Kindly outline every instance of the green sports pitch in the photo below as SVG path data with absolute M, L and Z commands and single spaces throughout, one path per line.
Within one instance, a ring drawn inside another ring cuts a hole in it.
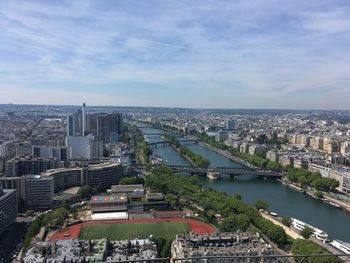
M 114 240 L 122 240 L 140 238 L 147 238 L 152 234 L 156 238 L 163 238 L 167 240 L 174 239 L 177 234 L 186 234 L 190 232 L 189 226 L 183 222 L 153 222 L 151 223 L 148 222 L 144 223 L 140 223 L 118 224 L 100 224 L 84 226 L 81 230 L 79 236 L 80 239 L 93 239 L 108 238 Z

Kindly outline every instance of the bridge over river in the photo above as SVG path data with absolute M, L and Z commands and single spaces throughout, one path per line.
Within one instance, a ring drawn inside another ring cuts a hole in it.
M 195 166 L 168 165 L 167 167 L 176 173 L 190 173 L 191 175 L 196 174 L 205 175 L 211 179 L 220 179 L 223 174 L 227 174 L 231 176 L 231 177 L 252 175 L 260 177 L 275 178 L 281 178 L 283 175 L 283 173 L 264 169 L 237 168 L 229 167 L 213 167 L 203 168 Z M 134 166 L 133 169 L 143 169 L 145 166 Z
M 171 144 L 169 141 L 161 141 L 157 142 L 151 142 L 148 144 L 152 147 L 157 147 L 158 145 L 163 146 L 167 146 Z M 198 140 L 192 139 L 185 139 L 180 141 L 182 143 L 198 143 Z

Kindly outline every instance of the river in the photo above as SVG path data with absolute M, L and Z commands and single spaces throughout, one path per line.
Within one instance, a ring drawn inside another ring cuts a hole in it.
M 242 196 L 242 200 L 254 206 L 256 200 L 261 199 L 266 201 L 269 205 L 269 210 L 277 213 L 282 216 L 294 217 L 321 229 L 328 233 L 329 237 L 333 239 L 340 239 L 344 241 L 350 242 L 350 215 L 346 214 L 342 209 L 334 207 L 300 192 L 294 190 L 286 186 L 275 180 L 269 179 L 263 180 L 253 176 L 239 176 L 234 179 L 227 178 L 215 181 L 210 180 L 204 177 L 200 177 L 200 183 L 205 187 L 209 187 L 221 192 L 226 192 L 231 195 L 238 193 Z M 206 158 L 211 162 L 211 166 L 234 167 L 242 167 L 242 165 L 230 159 L 215 152 L 200 144 L 185 144 L 188 148 Z M 153 153 L 162 157 L 165 162 L 171 165 L 191 165 L 170 146 L 159 146 L 153 149 Z M 142 129 L 146 138 L 151 142 L 162 141 L 161 136 L 146 136 L 150 133 L 162 132 L 158 129 L 148 128 Z

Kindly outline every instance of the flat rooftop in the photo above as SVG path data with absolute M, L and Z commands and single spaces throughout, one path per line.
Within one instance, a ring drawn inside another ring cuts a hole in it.
M 143 192 L 144 188 L 142 184 L 136 184 L 134 185 L 112 185 L 111 187 L 111 191 L 115 193 L 131 192 L 138 191 L 142 190 Z
M 127 202 L 127 196 L 125 193 L 121 193 L 121 194 L 114 195 L 100 196 L 93 196 L 91 199 L 91 203 L 94 204 L 106 204 L 110 203 L 110 204 L 118 202 Z

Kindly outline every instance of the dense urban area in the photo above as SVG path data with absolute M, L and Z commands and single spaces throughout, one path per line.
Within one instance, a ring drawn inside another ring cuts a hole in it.
M 139 262 L 167 260 L 186 262 L 228 261 L 233 262 L 343 262 L 350 256 L 350 111 L 244 110 L 205 110 L 169 108 L 107 107 L 87 106 L 84 102 L 83 106 L 17 105 L 0 105 L 0 263 L 15 262 L 33 263 L 60 262 L 102 262 L 135 261 Z

